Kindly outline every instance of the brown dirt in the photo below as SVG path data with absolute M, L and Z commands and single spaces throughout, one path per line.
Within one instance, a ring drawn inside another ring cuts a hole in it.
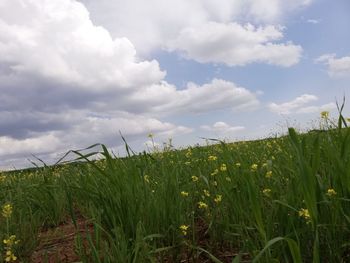
M 72 221 L 67 222 L 60 225 L 54 228 L 47 229 L 43 229 L 38 236 L 39 244 L 35 250 L 31 255 L 30 262 L 35 263 L 47 262 L 52 263 L 66 263 L 79 262 L 80 259 L 76 252 L 75 245 L 75 239 L 78 234 L 83 238 L 83 243 L 86 248 L 87 242 L 86 236 L 93 231 L 93 224 L 89 221 L 81 216 L 78 216 L 77 221 L 76 219 L 77 229 Z
M 82 216 L 78 215 L 76 222 L 77 224 L 77 228 L 70 219 L 63 223 L 56 227 L 47 229 L 42 229 L 38 237 L 39 244 L 30 257 L 30 262 L 35 263 L 40 263 L 44 262 L 53 263 L 68 263 L 81 262 L 81 258 L 77 254 L 75 240 L 78 234 L 83 238 L 83 245 L 86 253 L 88 254 L 88 246 L 87 235 L 92 234 L 93 232 L 93 224 Z M 232 259 L 238 254 L 228 244 L 222 244 L 218 247 L 216 247 L 215 252 L 212 251 L 210 243 L 210 238 L 207 232 L 208 227 L 203 220 L 198 220 L 195 225 L 196 225 L 195 230 L 197 238 L 198 246 L 207 250 L 224 263 L 232 262 Z M 206 253 L 192 250 L 189 247 L 185 246 L 180 253 L 177 262 L 188 263 L 208 263 L 213 262 Z M 168 255 L 163 255 L 162 259 L 158 262 L 167 263 L 173 263 L 174 261 Z M 242 262 L 250 262 L 250 258 L 249 255 L 243 255 Z

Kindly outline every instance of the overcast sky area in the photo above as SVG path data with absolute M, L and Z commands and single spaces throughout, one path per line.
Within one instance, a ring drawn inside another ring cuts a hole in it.
M 344 95 L 348 99 L 344 112 L 347 118 L 350 114 L 350 1 L 304 0 L 127 0 L 0 0 L 0 170 L 33 166 L 27 159 L 34 160 L 32 154 L 51 164 L 69 150 L 87 147 L 95 143 L 103 143 L 121 155 L 123 147 L 120 131 L 134 150 L 141 151 L 147 148 L 149 132 L 154 134 L 154 141 L 161 145 L 171 137 L 175 146 L 180 147 L 204 142 L 201 137 L 234 140 L 256 139 L 285 133 L 290 125 L 300 129 L 317 128 L 321 111 L 329 111 L 332 117 L 337 117 L 336 101 L 341 102 Z

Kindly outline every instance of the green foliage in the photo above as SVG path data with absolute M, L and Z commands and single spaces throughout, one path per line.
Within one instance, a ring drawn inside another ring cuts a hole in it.
M 76 227 L 78 216 L 82 215 L 93 223 L 93 231 L 87 236 L 87 251 L 84 246 L 84 237 L 77 235 L 75 239 L 77 253 L 83 262 L 178 262 L 183 259 L 199 261 L 204 258 L 217 262 L 223 261 L 224 252 L 230 252 L 232 262 L 243 262 L 248 259 L 257 262 L 344 262 L 349 261 L 350 199 L 350 131 L 340 109 L 339 121 L 332 122 L 325 113 L 321 120 L 321 127 L 325 132 L 311 132 L 307 134 L 299 134 L 290 127 L 288 136 L 255 141 L 231 143 L 219 142 L 210 146 L 175 150 L 170 147 L 152 152 L 134 153 L 125 141 L 128 158 L 117 158 L 103 145 L 93 145 L 86 154 L 81 151 L 72 151 L 77 157 L 74 162 L 27 170 L 2 173 L 0 183 L 1 204 L 11 203 L 13 208 L 11 220 L 1 217 L 0 237 L 4 239 L 12 232 L 21 241 L 16 249 L 16 255 L 25 262 L 38 243 L 38 231 L 58 226 L 72 220 Z M 91 160 L 96 155 L 103 156 L 100 160 Z M 5 250 L 2 246 L 0 251 L 4 256 Z

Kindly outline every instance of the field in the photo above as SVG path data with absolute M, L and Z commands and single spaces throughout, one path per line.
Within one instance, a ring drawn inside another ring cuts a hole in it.
M 74 162 L 25 170 L 2 173 L 0 179 L 1 195 L 0 237 L 3 242 L 0 246 L 1 262 L 210 262 L 350 262 L 350 131 L 347 127 L 347 120 L 340 114 L 339 120 L 333 122 L 325 112 L 320 120 L 321 129 L 301 134 L 290 128 L 286 136 L 246 142 L 226 143 L 218 141 L 212 145 L 175 150 L 169 145 L 160 151 L 136 154 L 125 144 L 130 157 L 117 158 L 110 153 L 104 145 L 97 145 L 83 152 L 71 152 L 76 158 Z M 103 156 L 102 160 L 92 161 L 96 155 Z

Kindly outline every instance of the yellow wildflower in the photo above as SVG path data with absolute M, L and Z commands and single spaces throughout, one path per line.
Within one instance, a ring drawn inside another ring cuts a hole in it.
M 3 242 L 6 246 L 7 247 L 11 247 L 15 244 L 18 244 L 19 242 L 19 240 L 16 240 L 16 235 L 11 235 L 8 239 L 4 239 Z
M 251 167 L 251 171 L 253 171 L 253 172 L 257 171 L 258 167 L 258 165 L 256 164 L 252 164 Z
M 6 249 L 5 256 L 5 262 L 17 261 L 17 257 L 13 254 L 12 250 L 14 245 L 18 244 L 19 242 L 19 240 L 16 240 L 16 236 L 15 235 L 11 235 L 8 239 L 4 239 L 3 242 L 5 245 L 5 251 Z
M 308 210 L 309 209 L 305 209 L 303 208 L 298 211 L 299 216 L 303 218 L 307 221 L 310 222 L 311 218 L 310 214 Z
M 204 189 L 203 191 L 205 196 L 209 197 L 210 196 L 210 192 L 208 190 Z
M 210 155 L 208 158 L 208 161 L 213 161 L 217 160 L 217 156 Z
M 191 164 L 191 162 L 190 161 L 186 161 L 185 164 L 186 166 L 187 164 L 187 166 Z
M 326 119 L 329 117 L 329 111 L 323 111 L 320 113 L 321 117 L 321 118 Z
M 13 209 L 11 204 L 8 203 L 8 204 L 3 205 L 2 209 L 2 213 L 3 217 L 8 218 L 11 216 L 12 212 Z
M 328 189 L 326 195 L 330 197 L 335 196 L 337 194 L 335 190 L 333 188 L 329 188 L 331 189 Z
M 220 169 L 221 172 L 223 172 L 227 171 L 227 167 L 226 164 L 221 164 Z
M 181 191 L 181 195 L 184 197 L 190 196 L 189 195 L 189 193 L 185 191 Z
M 192 155 L 191 149 L 188 149 L 188 150 L 185 155 L 187 158 L 190 158 Z
M 189 225 L 181 225 L 179 228 L 184 236 L 188 235 L 187 234 L 187 231 L 189 227 Z
M 208 207 L 209 206 L 205 203 L 201 201 L 199 202 L 198 203 L 198 208 L 203 209 L 207 209 Z
M 216 195 L 215 199 L 214 197 L 214 202 L 219 203 L 222 201 L 222 195 Z
M 271 178 L 272 176 L 272 171 L 268 171 L 268 173 L 267 171 L 265 177 L 267 178 Z
M 193 176 L 191 177 L 193 182 L 196 182 L 200 179 L 196 176 Z
M 17 259 L 17 257 L 15 256 L 11 250 L 7 250 L 6 253 L 5 262 L 7 262 L 16 261 Z
M 264 191 L 262 191 L 264 195 L 269 196 L 270 196 L 272 190 L 268 188 L 264 189 L 262 190 Z
M 217 170 L 219 169 L 215 169 L 211 174 L 211 176 L 213 176 L 217 175 L 219 171 Z
M 144 181 L 148 183 L 150 182 L 149 179 L 149 175 L 144 175 Z
M 237 168 L 241 167 L 241 163 L 237 162 L 235 165 L 237 166 L 235 167 L 239 167 Z
M 213 181 L 212 184 L 212 185 L 217 186 L 218 185 L 217 181 Z

